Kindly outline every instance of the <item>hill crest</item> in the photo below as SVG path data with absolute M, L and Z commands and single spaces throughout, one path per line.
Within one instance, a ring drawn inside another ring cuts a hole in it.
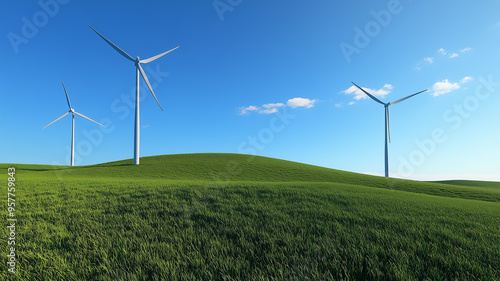
M 374 176 L 343 171 L 289 161 L 266 157 L 240 154 L 220 153 L 196 153 L 194 154 L 179 154 L 142 157 L 140 166 L 135 166 L 132 159 L 110 162 L 96 165 L 72 167 L 60 166 L 13 164 L 0 164 L 0 166 L 16 166 L 21 177 L 38 178 L 52 178 L 61 181 L 77 181 L 83 178 L 99 180 L 122 180 L 135 181 L 140 180 L 190 181 L 220 184 L 251 182 L 288 183 L 318 182 L 353 185 L 380 188 L 442 196 L 500 202 L 500 183 L 486 183 L 487 187 L 481 185 L 477 182 L 466 182 L 462 181 L 458 184 L 451 182 L 423 182 Z

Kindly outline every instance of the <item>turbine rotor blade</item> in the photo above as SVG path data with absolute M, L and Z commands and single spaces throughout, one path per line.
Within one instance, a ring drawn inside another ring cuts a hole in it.
M 377 98 L 366 91 L 353 82 L 351 80 L 352 84 L 353 84 L 367 95 L 375 101 L 381 104 L 385 105 L 385 103 L 384 103 L 378 99 Z
M 419 94 L 424 92 L 428 90 L 429 89 L 426 89 L 422 91 L 416 93 L 403 98 L 391 103 L 393 105 L 401 102 L 407 99 Z
M 67 112 L 61 116 L 50 123 L 41 129 L 44 129 L 57 121 L 64 117 L 68 114 L 69 114 L 69 111 Z
M 388 107 L 386 107 L 386 113 L 387 127 L 387 131 L 389 143 L 391 143 L 391 139 L 390 126 L 390 112 Z
M 106 38 L 93 28 L 94 27 L 88 26 L 93 30 L 103 39 L 114 49 L 118 52 L 123 56 L 131 61 L 135 62 L 135 59 L 131 56 L 125 52 L 116 45 Z
M 62 81 L 62 84 L 67 98 L 67 102 L 70 110 L 72 108 L 71 106 L 69 97 L 64 84 Z
M 164 111 L 163 110 L 154 92 L 146 75 L 140 63 L 138 63 L 137 66 L 140 71 L 141 74 L 149 88 L 157 103 L 162 111 Z
M 163 56 L 168 53 L 173 51 L 180 47 L 181 46 L 178 46 L 170 50 L 160 54 L 144 60 L 141 60 L 140 63 L 148 63 L 157 59 Z
M 93 122 L 103 127 L 105 127 L 105 126 L 101 124 L 96 121 L 95 121 L 88 117 L 75 111 L 74 113 Z

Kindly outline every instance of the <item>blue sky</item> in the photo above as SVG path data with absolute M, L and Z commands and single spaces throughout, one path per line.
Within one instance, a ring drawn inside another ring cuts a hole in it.
M 500 180 L 500 15 L 500 3 L 493 1 L 479 4 L 475 1 L 305 1 L 301 0 L 275 1 L 119 1 L 96 1 L 44 0 L 38 1 L 1 1 L 0 77 L 2 102 L 0 106 L 0 163 L 68 164 L 72 119 L 68 116 L 43 130 L 42 128 L 68 110 L 61 81 L 65 82 L 74 110 L 108 126 L 104 129 L 87 120 L 76 117 L 76 165 L 85 165 L 133 158 L 133 95 L 135 87 L 135 67 L 111 48 L 87 26 L 90 25 L 131 55 L 144 59 L 176 47 L 181 48 L 143 66 L 165 111 L 161 111 L 141 79 L 141 156 L 168 154 L 211 152 L 250 153 L 361 173 L 383 175 L 384 115 L 383 107 L 351 88 L 353 80 L 386 103 L 427 88 L 427 92 L 391 107 L 390 173 L 394 176 L 415 179 L 471 179 Z

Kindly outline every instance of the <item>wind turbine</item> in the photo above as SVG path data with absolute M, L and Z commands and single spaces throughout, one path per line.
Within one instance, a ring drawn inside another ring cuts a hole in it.
M 363 89 L 353 82 L 351 81 L 354 85 L 375 101 L 383 105 L 384 105 L 385 111 L 385 177 L 389 177 L 388 151 L 388 139 L 390 144 L 390 122 L 389 107 L 390 105 L 394 105 L 414 96 L 419 94 L 428 90 L 428 89 L 421 91 L 403 98 L 391 103 L 392 102 L 385 103 L 381 101 Z
M 176 49 L 180 47 L 179 46 L 160 54 L 144 60 L 142 60 L 138 57 L 135 59 L 106 38 L 93 28 L 90 25 L 89 27 L 93 30 L 103 39 L 114 49 L 124 57 L 134 63 L 136 67 L 136 89 L 135 112 L 135 125 L 134 148 L 134 165 L 139 165 L 139 157 L 140 130 L 139 99 L 139 72 L 143 78 L 155 99 L 159 106 L 162 111 L 163 110 L 155 94 L 145 73 L 140 63 L 148 63 L 155 60 Z
M 70 113 L 72 113 L 72 129 L 71 150 L 71 166 L 74 166 L 74 141 L 75 121 L 75 114 L 87 119 L 99 125 L 104 127 L 103 125 L 93 120 L 86 116 L 75 111 L 71 106 L 70 100 L 64 84 L 65 83 L 62 83 L 66 96 L 69 109 L 69 111 L 64 114 L 44 127 L 42 128 L 44 129 L 59 120 L 64 117 Z

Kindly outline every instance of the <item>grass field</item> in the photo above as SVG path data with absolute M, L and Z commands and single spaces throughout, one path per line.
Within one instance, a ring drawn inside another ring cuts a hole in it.
M 0 280 L 500 280 L 500 183 L 463 181 L 439 182 L 422 182 L 380 178 L 269 158 L 232 154 L 185 154 L 141 158 L 141 166 L 133 166 L 131 160 L 81 167 L 71 167 L 13 164 L 0 164 L 4 177 L 3 198 L 7 198 L 7 167 L 16 167 L 16 276 L 7 272 L 7 229 L 3 227 L 4 252 Z M 3 218 L 7 220 L 7 207 L 4 203 Z

